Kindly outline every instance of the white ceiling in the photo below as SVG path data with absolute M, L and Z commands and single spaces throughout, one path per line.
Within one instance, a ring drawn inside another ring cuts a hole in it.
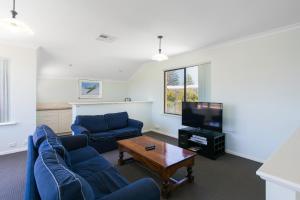
M 214 44 L 283 26 L 300 22 L 300 0 L 290 0 L 206 0 L 16 0 L 16 9 L 19 13 L 17 18 L 27 23 L 36 34 L 31 37 L 24 37 L 7 34 L 0 29 L 0 39 L 15 43 L 41 46 L 39 53 L 39 76 L 90 77 L 107 79 L 126 80 L 133 74 L 142 63 L 149 61 L 153 54 L 157 53 L 157 35 L 162 33 L 165 37 L 163 41 L 163 51 L 170 56 Z M 11 8 L 12 0 L 0 0 L 0 18 L 9 17 Z M 116 41 L 112 43 L 106 43 L 95 40 L 100 33 L 105 33 L 117 37 Z M 68 66 L 71 62 L 72 67 Z

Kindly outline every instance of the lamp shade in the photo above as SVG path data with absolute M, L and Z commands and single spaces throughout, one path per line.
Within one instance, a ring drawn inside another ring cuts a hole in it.
M 7 30 L 13 33 L 24 33 L 29 35 L 33 35 L 34 33 L 30 28 L 29 26 L 28 26 L 24 23 L 20 21 L 15 18 L 5 18 L 0 20 L 0 28 Z
M 168 56 L 164 54 L 160 53 L 155 55 L 151 58 L 153 59 L 151 60 L 160 61 L 168 60 Z

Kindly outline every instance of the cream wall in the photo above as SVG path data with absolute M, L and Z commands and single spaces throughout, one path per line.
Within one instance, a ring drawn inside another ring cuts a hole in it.
M 0 154 L 4 154 L 24 150 L 27 148 L 27 139 L 28 135 L 33 133 L 36 123 L 36 114 L 35 110 L 36 104 L 36 50 L 29 48 L 17 47 L 5 45 L 0 45 L 0 56 L 9 59 L 9 71 L 10 115 L 11 121 L 17 122 L 15 124 L 7 125 L 0 125 Z
M 40 79 L 40 77 L 37 81 L 37 103 L 65 103 L 77 101 L 92 101 L 93 99 L 79 100 L 78 95 L 78 79 Z M 127 95 L 128 91 L 127 82 L 123 81 L 115 81 L 103 80 L 103 98 L 99 99 L 94 99 L 96 101 L 123 101 Z
M 142 67 L 131 79 L 129 83 L 129 96 L 136 100 L 153 100 L 153 106 L 152 113 L 153 127 L 158 131 L 176 137 L 178 130 L 181 126 L 181 117 L 163 114 L 163 71 L 167 69 L 204 63 L 211 62 L 211 70 L 210 74 L 211 86 L 210 96 L 212 101 L 224 103 L 224 131 L 226 134 L 226 145 L 227 151 L 248 158 L 259 161 L 265 160 L 296 128 L 300 126 L 300 108 L 299 104 L 300 100 L 300 29 L 296 28 L 292 30 L 288 30 L 225 44 L 185 54 L 172 57 L 167 61 L 161 62 L 153 62 L 145 64 Z

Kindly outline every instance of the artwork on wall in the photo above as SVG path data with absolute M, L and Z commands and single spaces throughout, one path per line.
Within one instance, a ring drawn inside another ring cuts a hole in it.
M 79 98 L 102 98 L 102 81 L 96 80 L 79 80 Z

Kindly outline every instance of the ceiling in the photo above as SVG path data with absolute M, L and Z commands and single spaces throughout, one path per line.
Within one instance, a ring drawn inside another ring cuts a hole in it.
M 157 51 L 158 42 L 156 38 L 157 34 L 164 34 L 163 51 L 170 56 L 200 48 L 206 46 L 292 24 L 300 22 L 300 0 L 218 0 L 185 0 L 88 0 L 16 0 L 16 9 L 19 13 L 17 18 L 27 23 L 35 32 L 34 36 L 27 37 L 8 34 L 0 29 L 0 40 L 19 44 L 40 46 L 38 53 L 38 70 L 39 76 L 61 77 L 89 77 L 105 79 L 126 80 L 139 68 L 142 63 L 148 62 Z M 0 18 L 9 17 L 12 4 L 12 0 L 0 0 Z M 108 34 L 117 38 L 113 43 L 107 43 L 96 40 L 97 36 L 103 33 Z

